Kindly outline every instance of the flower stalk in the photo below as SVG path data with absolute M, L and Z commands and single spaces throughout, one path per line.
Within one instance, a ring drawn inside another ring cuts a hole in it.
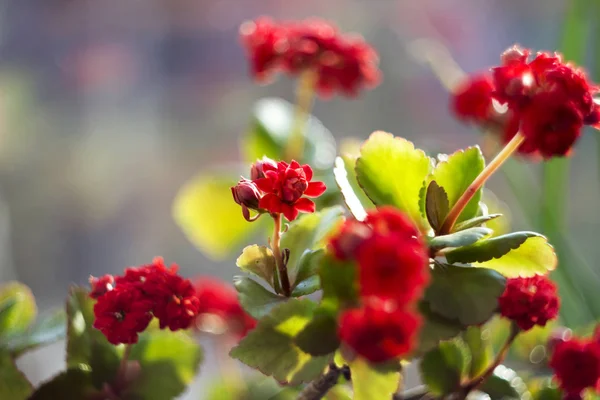
M 300 75 L 296 91 L 296 103 L 294 120 L 285 151 L 284 159 L 289 160 L 302 160 L 304 155 L 305 147 L 305 133 L 308 120 L 312 108 L 315 92 L 315 87 L 317 75 L 313 70 L 307 70 Z
M 450 211 L 447 216 L 442 226 L 440 234 L 442 235 L 451 233 L 453 228 L 461 213 L 477 192 L 485 183 L 520 146 L 524 142 L 525 138 L 521 133 L 517 133 L 475 179 L 461 196 Z
M 274 224 L 273 238 L 271 242 L 271 246 L 275 257 L 277 269 L 281 285 L 281 288 L 284 296 L 289 297 L 291 296 L 291 287 L 287 270 L 283 257 L 283 254 L 280 248 L 281 228 L 281 222 L 282 218 L 281 214 L 273 214 Z

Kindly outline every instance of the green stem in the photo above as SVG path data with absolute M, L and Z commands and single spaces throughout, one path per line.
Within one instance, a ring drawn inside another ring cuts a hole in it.
M 122 376 L 126 373 L 127 363 L 129 359 L 133 345 L 131 344 L 127 344 L 124 351 L 123 356 L 120 362 L 118 373 L 118 376 Z
M 300 75 L 296 92 L 296 103 L 294 120 L 283 158 L 289 161 L 294 160 L 299 161 L 303 159 L 305 147 L 305 135 L 306 126 L 312 107 L 315 91 L 315 85 L 317 76 L 313 70 L 307 70 Z
M 286 266 L 283 260 L 283 254 L 280 248 L 281 226 L 282 218 L 281 214 L 273 214 L 274 224 L 274 228 L 272 241 L 271 245 L 275 258 L 278 272 L 281 284 L 281 288 L 284 296 L 290 297 L 291 293 L 291 288 Z
M 450 211 L 443 224 L 440 233 L 442 235 L 450 233 L 463 210 L 477 192 L 485 183 L 520 146 L 525 139 L 520 133 L 517 133 L 475 179 L 457 201 Z

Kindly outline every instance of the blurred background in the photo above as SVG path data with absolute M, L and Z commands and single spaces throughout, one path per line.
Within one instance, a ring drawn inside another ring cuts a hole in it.
M 181 186 L 200 171 L 208 171 L 217 163 L 239 161 L 238 142 L 248 123 L 253 102 L 264 96 L 278 96 L 293 101 L 293 83 L 283 77 L 268 87 L 254 84 L 248 74 L 247 62 L 238 41 L 238 26 L 245 20 L 264 15 L 288 19 L 318 16 L 333 20 L 345 31 L 361 32 L 380 53 L 384 84 L 356 99 L 335 98 L 326 102 L 318 100 L 313 113 L 339 138 L 350 137 L 365 139 L 373 130 L 385 130 L 404 137 L 433 152 L 447 152 L 482 141 L 480 133 L 455 121 L 448 111 L 448 94 L 430 69 L 416 61 L 409 45 L 420 37 L 440 41 L 463 69 L 470 73 L 498 63 L 500 53 L 515 42 L 536 49 L 558 49 L 563 41 L 562 28 L 568 2 L 564 0 L 301 0 L 3 0 L 0 9 L 0 281 L 19 280 L 31 287 L 43 312 L 62 306 L 69 284 L 85 284 L 90 274 L 119 273 L 127 266 L 148 263 L 158 254 L 179 265 L 184 276 L 213 275 L 229 280 L 236 272 L 235 257 L 216 263 L 194 248 L 172 219 L 172 201 Z M 597 233 L 600 222 L 596 134 L 588 131 L 573 156 L 567 184 L 569 237 L 586 266 L 570 270 L 582 280 L 600 270 L 591 261 L 600 256 Z M 522 210 L 536 206 L 536 186 L 527 193 L 515 193 L 509 181 L 500 174 L 488 186 L 511 207 L 514 228 L 535 229 Z M 24 356 L 19 363 L 36 384 L 63 368 L 63 343 Z M 211 348 L 207 342 L 209 362 L 202 364 L 202 378 L 184 398 L 201 399 L 203 384 L 217 372 L 210 369 Z M 591 56 L 582 61 L 591 70 L 600 71 Z M 532 174 L 541 174 L 541 164 L 527 167 Z M 516 200 L 524 194 L 529 204 L 523 207 Z M 569 259 L 560 266 L 569 271 Z

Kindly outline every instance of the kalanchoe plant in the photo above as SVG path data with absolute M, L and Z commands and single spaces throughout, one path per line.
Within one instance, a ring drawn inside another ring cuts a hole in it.
M 261 101 L 244 142 L 245 172 L 236 185 L 235 174 L 197 179 L 183 189 L 175 203 L 175 217 L 189 237 L 212 257 L 227 255 L 234 246 L 261 232 L 268 238 L 263 243 L 247 245 L 235 262 L 242 274 L 233 278 L 234 287 L 208 277 L 192 281 L 177 274 L 177 265 L 167 267 L 159 257 L 148 265 L 127 268 L 121 276 L 90 277 L 90 289 L 73 287 L 67 301 L 67 316 L 31 327 L 35 306 L 29 290 L 15 283 L 0 290 L 0 373 L 14 384 L 0 386 L 0 399 L 173 399 L 181 393 L 197 371 L 202 353 L 194 335 L 210 332 L 230 356 L 276 381 L 269 394 L 257 384 L 258 372 L 241 378 L 234 364 L 220 360 L 225 375 L 208 399 L 235 399 L 296 398 L 302 400 L 335 399 L 462 399 L 481 391 L 493 399 L 581 399 L 600 387 L 600 334 L 579 338 L 559 332 L 549 339 L 542 355 L 529 370 L 516 372 L 505 365 L 511 348 L 526 347 L 533 336 L 555 328 L 560 302 L 555 284 L 547 275 L 558 266 L 554 250 L 543 235 L 531 231 L 509 232 L 495 228 L 502 213 L 491 212 L 482 186 L 515 153 L 546 159 L 570 155 L 584 125 L 599 126 L 600 114 L 596 88 L 579 68 L 563 61 L 560 55 L 541 52 L 531 59 L 529 50 L 513 47 L 501 55 L 501 64 L 488 72 L 467 78 L 451 95 L 451 106 L 458 118 L 495 131 L 505 145 L 488 164 L 477 145 L 435 158 L 405 139 L 377 130 L 356 150 L 334 158 L 331 134 L 309 114 L 314 94 L 328 98 L 336 92 L 353 96 L 380 81 L 376 52 L 360 38 L 342 34 L 329 22 L 314 19 L 280 22 L 263 17 L 240 27 L 241 39 L 249 58 L 252 75 L 262 83 L 280 72 L 299 77 L 295 109 L 278 100 Z M 67 371 L 34 389 L 13 363 L 15 357 L 31 348 L 66 335 Z M 405 364 L 418 363 L 423 387 L 406 388 L 402 376 Z

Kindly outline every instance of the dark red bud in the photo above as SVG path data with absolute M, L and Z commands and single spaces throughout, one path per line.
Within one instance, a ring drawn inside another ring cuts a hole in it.
M 266 157 L 264 157 L 253 164 L 252 163 L 251 169 L 250 180 L 256 180 L 265 177 L 263 169 L 265 165 L 269 165 L 272 169 L 277 170 L 277 163 L 274 161 Z
M 253 182 L 245 179 L 242 179 L 237 185 L 231 188 L 233 197 L 235 202 L 240 205 L 254 210 L 258 210 L 258 206 L 261 196 L 260 192 L 256 186 Z

